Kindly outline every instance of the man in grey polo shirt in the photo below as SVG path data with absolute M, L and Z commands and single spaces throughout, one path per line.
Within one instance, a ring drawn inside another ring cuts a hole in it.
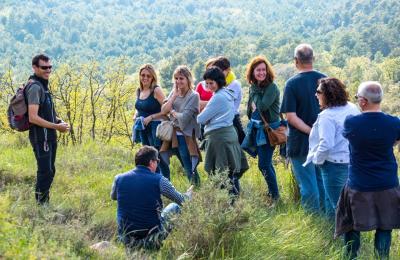
M 52 66 L 49 57 L 43 54 L 38 54 L 32 60 L 32 67 L 34 74 L 29 79 L 29 83 L 25 90 L 26 97 L 28 105 L 28 111 L 29 121 L 31 125 L 29 131 L 29 139 L 32 145 L 37 163 L 37 178 L 35 190 L 35 197 L 38 204 L 43 204 L 49 202 L 49 192 L 55 173 L 55 162 L 57 146 L 57 137 L 56 130 L 60 132 L 65 132 L 69 131 L 69 125 L 57 117 L 54 108 L 54 104 L 48 88 L 48 81 L 52 70 Z

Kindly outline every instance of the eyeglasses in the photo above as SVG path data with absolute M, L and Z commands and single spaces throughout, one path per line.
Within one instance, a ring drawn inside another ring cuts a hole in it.
M 51 65 L 49 66 L 43 66 L 39 65 L 38 67 L 43 70 L 47 70 L 50 69 L 51 71 L 52 67 Z

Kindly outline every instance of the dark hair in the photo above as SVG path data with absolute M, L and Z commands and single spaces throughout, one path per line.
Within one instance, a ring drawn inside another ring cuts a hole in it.
M 212 66 L 215 66 L 219 68 L 223 71 L 229 69 L 231 66 L 229 61 L 226 57 L 222 56 L 218 56 L 220 57 L 216 57 L 214 63 L 213 61 Z
M 275 75 L 272 66 L 266 58 L 262 56 L 255 56 L 250 62 L 247 66 L 246 73 L 246 78 L 249 84 L 257 84 L 257 81 L 254 76 L 254 71 L 257 66 L 263 62 L 266 66 L 266 79 L 262 82 L 258 86 L 266 87 L 274 81 Z
M 329 107 L 342 106 L 346 105 L 349 99 L 349 96 L 347 91 L 346 90 L 346 86 L 339 79 L 333 78 L 323 78 L 319 80 L 319 87 L 323 94 L 325 99 L 325 103 L 326 107 Z
M 221 69 L 215 66 L 213 66 L 206 70 L 206 71 L 203 76 L 203 79 L 206 80 L 212 80 L 216 82 L 218 86 L 218 89 L 220 89 L 226 85 L 225 75 L 223 73 Z
M 158 160 L 158 151 L 154 147 L 145 145 L 139 149 L 135 155 L 135 165 L 137 166 L 141 165 L 142 166 L 149 166 L 151 160 Z
M 39 60 L 41 60 L 45 62 L 47 62 L 51 59 L 49 57 L 44 54 L 41 54 L 34 56 L 32 60 L 32 66 L 35 65 L 35 66 L 39 66 Z

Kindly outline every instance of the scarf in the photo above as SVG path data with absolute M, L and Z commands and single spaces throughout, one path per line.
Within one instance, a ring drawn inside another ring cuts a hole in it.
M 232 70 L 230 71 L 229 72 L 226 77 L 226 86 L 230 85 L 236 78 L 236 77 Z

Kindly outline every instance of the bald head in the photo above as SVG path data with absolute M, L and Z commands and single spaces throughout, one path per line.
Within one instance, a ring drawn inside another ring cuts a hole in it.
M 312 64 L 314 59 L 313 50 L 310 44 L 301 44 L 296 47 L 294 52 L 294 56 L 297 61 L 302 64 Z
M 358 93 L 357 95 L 362 97 L 368 100 L 368 102 L 374 104 L 378 104 L 382 101 L 383 95 L 383 91 L 382 87 L 380 83 L 375 81 L 368 81 L 360 84 L 358 88 Z

